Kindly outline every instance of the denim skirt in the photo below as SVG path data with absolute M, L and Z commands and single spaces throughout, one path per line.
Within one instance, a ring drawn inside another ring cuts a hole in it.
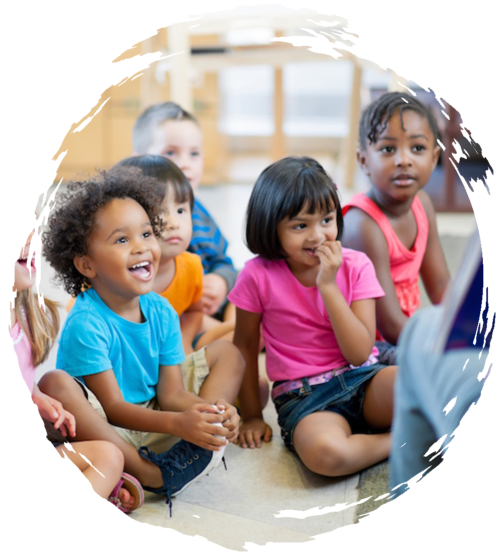
M 368 431 L 362 415 L 362 409 L 367 382 L 382 369 L 386 366 L 378 363 L 372 365 L 357 367 L 336 376 L 324 383 L 310 386 L 306 377 L 301 380 L 303 384 L 301 388 L 285 392 L 274 399 L 274 403 L 283 441 L 288 448 L 294 452 L 293 437 L 296 426 L 303 418 L 315 412 L 322 411 L 329 411 L 340 414 L 348 421 L 353 433 L 364 432 Z M 273 384 L 273 388 L 284 382 L 278 381 Z

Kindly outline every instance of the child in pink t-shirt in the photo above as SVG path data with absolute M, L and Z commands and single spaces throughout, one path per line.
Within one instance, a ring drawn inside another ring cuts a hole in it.
M 262 172 L 254 187 L 247 210 L 246 239 L 249 249 L 259 256 L 247 262 L 229 296 L 237 311 L 234 341 L 245 358 L 246 371 L 239 397 L 243 421 L 237 441 L 244 447 L 261 447 L 261 440 L 271 440 L 271 429 L 263 420 L 259 399 L 257 350 L 261 323 L 266 350 L 266 365 L 269 378 L 274 381 L 272 395 L 285 444 L 296 453 L 310 470 L 326 476 L 341 476 L 356 472 L 387 458 L 389 453 L 395 368 L 376 363 L 375 334 L 375 299 L 384 295 L 372 265 L 365 254 L 341 247 L 340 239 L 343 229 L 343 218 L 335 185 L 320 165 L 309 157 L 287 157 L 271 165 Z

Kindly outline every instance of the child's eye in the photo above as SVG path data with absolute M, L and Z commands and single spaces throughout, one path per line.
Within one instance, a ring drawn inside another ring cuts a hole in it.
M 118 238 L 115 242 L 121 244 L 123 244 L 127 242 L 127 238 L 123 236 L 123 237 Z
M 411 149 L 415 152 L 418 152 L 426 150 L 426 147 L 423 145 L 416 145 Z
M 148 231 L 144 232 L 142 236 L 144 237 L 142 238 L 147 238 L 151 236 L 152 234 L 152 232 L 151 231 Z
M 329 224 L 333 221 L 334 217 L 332 216 L 328 216 L 321 221 L 325 224 Z
M 191 154 L 192 157 L 196 157 L 200 156 L 200 152 L 196 151 L 193 151 Z
M 177 209 L 177 212 L 178 214 L 182 214 L 186 212 L 186 209 L 182 207 L 181 207 Z
M 168 150 L 164 152 L 164 155 L 168 157 L 172 156 L 176 153 L 172 150 Z
M 380 152 L 387 153 L 392 153 L 394 151 L 394 147 L 390 146 L 385 146 L 380 149 Z
M 294 230 L 303 229 L 306 227 L 306 224 L 302 223 L 298 223 L 300 224 L 296 224 L 293 228 Z

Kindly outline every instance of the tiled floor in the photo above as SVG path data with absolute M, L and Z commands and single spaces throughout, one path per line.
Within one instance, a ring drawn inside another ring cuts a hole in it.
M 272 442 L 257 450 L 244 450 L 234 445 L 229 445 L 226 451 L 227 472 L 222 465 L 173 500 L 173 518 L 169 517 L 168 507 L 162 498 L 148 494 L 144 506 L 129 517 L 152 525 L 175 529 L 189 536 L 199 535 L 223 547 L 242 551 L 246 542 L 262 545 L 268 542 L 307 542 L 314 536 L 354 523 L 355 505 L 358 499 L 358 475 L 343 479 L 329 479 L 317 476 L 302 467 L 298 459 L 282 445 L 273 407 L 270 400 L 265 411 L 265 419 L 274 429 Z M 229 252 L 238 268 L 252 255 L 243 244 L 243 218 L 252 185 L 229 185 L 216 188 L 201 188 L 199 196 L 221 226 L 223 233 L 230 241 Z M 438 215 L 440 233 L 468 237 L 475 227 L 474 215 Z M 51 270 L 43 264 L 41 288 L 45 295 L 66 304 L 68 296 L 50 282 Z M 55 350 L 40 372 L 55 367 Z M 451 259 L 452 269 L 456 270 L 463 249 Z M 349 192 L 342 191 L 343 201 Z M 65 314 L 63 307 L 61 313 L 63 318 Z

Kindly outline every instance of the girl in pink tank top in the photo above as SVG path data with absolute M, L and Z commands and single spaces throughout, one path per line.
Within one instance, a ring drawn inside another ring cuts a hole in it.
M 434 207 L 428 195 L 423 190 L 438 161 L 440 148 L 437 144 L 439 133 L 435 118 L 429 109 L 414 97 L 403 93 L 386 93 L 366 108 L 361 118 L 359 130 L 360 145 L 357 153 L 360 166 L 370 179 L 371 187 L 369 191 L 355 196 L 343 209 L 345 220 L 345 231 L 342 241 L 344 246 L 365 252 L 373 262 L 378 279 L 386 295 L 376 302 L 378 346 L 382 354 L 386 350 L 392 357 L 381 358 L 381 362 L 394 363 L 394 350 L 388 347 L 395 345 L 407 320 L 420 306 L 419 276 L 421 276 L 427 293 L 433 305 L 440 302 L 450 279 L 436 224 Z

